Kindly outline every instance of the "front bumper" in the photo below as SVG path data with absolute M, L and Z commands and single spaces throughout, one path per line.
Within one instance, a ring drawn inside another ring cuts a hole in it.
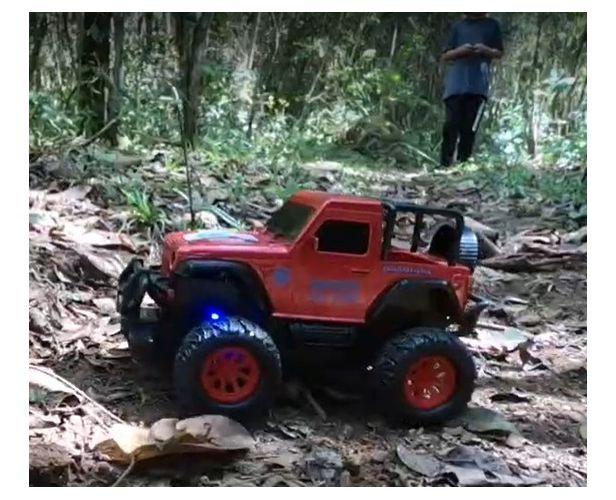
M 161 307 L 169 300 L 170 290 L 167 280 L 161 276 L 157 267 L 147 268 L 140 259 L 133 259 L 127 266 L 120 275 L 116 300 L 116 308 L 121 316 L 121 330 L 127 339 L 133 357 L 142 360 L 151 360 L 155 359 L 160 338 L 161 324 Z M 146 293 L 155 301 L 156 306 L 143 306 L 143 300 Z

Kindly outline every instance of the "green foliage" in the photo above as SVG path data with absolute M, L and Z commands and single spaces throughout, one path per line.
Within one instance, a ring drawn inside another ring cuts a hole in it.
M 150 196 L 144 188 L 138 187 L 133 187 L 128 189 L 121 189 L 127 203 L 131 209 L 132 221 L 140 226 L 153 229 L 156 228 L 162 231 L 167 221 L 166 214 L 151 201 Z
M 65 107 L 60 95 L 46 93 L 42 93 L 31 91 L 29 95 L 30 144 L 35 147 L 52 146 L 62 140 L 76 136 L 78 132 L 78 126 L 74 116 L 71 115 L 71 109 Z
M 580 169 L 562 168 L 557 169 L 550 167 L 534 166 L 528 162 L 513 164 L 493 156 L 483 156 L 474 162 L 466 164 L 459 168 L 468 173 L 478 187 L 498 196 L 519 199 L 533 199 L 538 202 L 546 202 L 556 204 L 568 204 L 574 207 L 579 207 L 586 204 L 587 187 L 586 182 L 582 180 L 582 173 Z
M 586 164 L 587 146 L 587 135 L 586 122 L 584 118 L 578 126 L 576 131 L 570 135 L 564 136 L 554 134 L 546 137 L 542 145 L 542 149 L 543 163 L 560 167 L 564 167 L 573 165 L 577 166 Z
M 198 71 L 203 80 L 197 112 L 200 134 L 195 148 L 206 170 L 229 179 L 229 198 L 240 203 L 246 198 L 247 180 L 256 173 L 268 173 L 272 184 L 264 188 L 268 197 L 285 197 L 300 188 L 313 185 L 298 164 L 316 160 L 337 160 L 372 168 L 420 169 L 434 166 L 439 154 L 443 108 L 441 100 L 443 68 L 438 61 L 445 36 L 456 15 L 437 13 L 306 13 L 263 15 L 256 31 L 256 16 L 238 13 L 217 15 L 208 36 L 208 45 Z M 498 13 L 505 35 L 506 57 L 495 65 L 492 93 L 476 143 L 476 163 L 467 166 L 479 184 L 489 185 L 506 197 L 538 196 L 554 202 L 570 200 L 578 204 L 586 192 L 569 172 L 586 164 L 586 15 L 567 13 Z M 132 149 L 143 153 L 151 151 L 153 145 L 171 144 L 179 154 L 180 139 L 171 86 L 178 86 L 178 55 L 174 27 L 161 13 L 152 16 L 154 30 L 144 38 L 140 14 L 127 14 L 120 132 Z M 69 49 L 73 41 L 63 39 L 66 35 L 59 17 L 49 14 L 50 29 L 65 44 L 52 51 L 44 43 L 40 59 L 53 62 L 39 67 L 30 96 L 30 141 L 33 147 L 55 146 L 79 136 L 83 115 L 77 112 L 73 90 L 77 83 Z M 157 225 L 161 214 L 140 189 L 126 197 L 139 224 Z M 90 162 L 105 165 L 117 163 L 103 154 Z M 75 37 L 77 26 L 68 33 Z

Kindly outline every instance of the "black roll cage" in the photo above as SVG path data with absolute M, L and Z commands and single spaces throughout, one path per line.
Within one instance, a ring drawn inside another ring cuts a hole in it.
M 402 200 L 393 200 L 383 199 L 382 203 L 384 210 L 384 219 L 385 223 L 382 252 L 382 260 L 390 250 L 397 213 L 413 213 L 415 217 L 413 233 L 411 241 L 410 252 L 416 252 L 419 246 L 420 238 L 423 227 L 423 221 L 424 215 L 435 215 L 448 218 L 454 220 L 455 242 L 456 240 L 455 250 L 448 260 L 448 265 L 454 265 L 457 260 L 460 241 L 464 228 L 464 219 L 462 214 L 456 210 L 435 208 L 414 204 L 410 202 Z

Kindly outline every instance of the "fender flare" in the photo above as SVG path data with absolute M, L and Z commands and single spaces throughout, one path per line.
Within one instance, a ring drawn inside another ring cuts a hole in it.
M 411 326 L 435 326 L 444 327 L 460 321 L 464 315 L 452 285 L 444 280 L 433 280 L 421 281 L 405 279 L 395 283 L 370 306 L 367 316 L 367 324 L 375 331 L 387 332 L 396 331 Z
M 255 305 L 261 319 L 268 318 L 272 310 L 271 301 L 262 281 L 257 273 L 252 267 L 245 263 L 235 261 L 215 260 L 188 260 L 179 264 L 172 274 L 172 282 L 176 283 L 180 280 L 187 279 L 192 281 L 203 282 L 204 287 L 200 287 L 202 293 L 209 296 L 207 284 L 218 284 L 223 283 L 227 285 L 229 289 L 235 289 L 243 298 L 243 306 L 251 303 Z M 211 295 L 213 303 L 216 303 L 217 294 L 213 289 Z M 247 318 L 255 321 L 257 318 Z

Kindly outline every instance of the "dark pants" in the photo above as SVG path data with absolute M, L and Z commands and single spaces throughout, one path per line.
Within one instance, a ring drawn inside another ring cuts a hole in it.
M 450 166 L 453 162 L 457 142 L 458 144 L 458 153 L 457 158 L 460 162 L 464 162 L 471 156 L 475 137 L 473 126 L 481 104 L 485 99 L 483 96 L 474 94 L 463 94 L 448 97 L 445 101 L 446 113 L 446 119 L 443 128 L 443 136 L 441 154 L 441 166 Z

